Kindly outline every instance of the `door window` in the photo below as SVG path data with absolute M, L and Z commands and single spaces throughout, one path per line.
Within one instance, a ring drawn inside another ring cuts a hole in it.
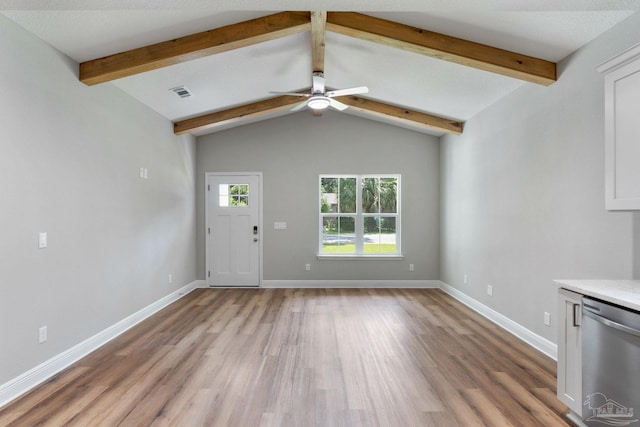
M 219 184 L 219 207 L 245 207 L 249 206 L 249 184 Z

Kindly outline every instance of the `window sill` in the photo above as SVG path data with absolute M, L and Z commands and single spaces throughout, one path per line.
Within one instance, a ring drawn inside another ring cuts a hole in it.
M 367 255 L 343 254 L 345 255 L 335 254 L 317 254 L 317 260 L 345 260 L 372 261 L 385 260 L 383 261 L 394 260 L 403 260 L 404 256 L 401 254 L 384 255 L 378 254 Z

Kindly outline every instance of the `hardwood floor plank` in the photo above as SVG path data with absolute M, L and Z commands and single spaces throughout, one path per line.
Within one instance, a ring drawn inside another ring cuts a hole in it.
M 19 419 L 24 419 L 26 414 L 30 412 L 33 408 L 34 402 L 40 405 L 48 399 L 56 395 L 64 389 L 68 387 L 87 372 L 88 368 L 75 366 L 69 368 L 42 384 L 11 404 L 12 411 L 4 410 L 0 407 L 0 426 L 8 425 Z
M 545 425 L 562 425 L 563 420 L 550 408 L 547 407 L 541 402 L 524 387 L 518 383 L 515 379 L 506 373 L 502 372 L 498 372 L 493 374 L 501 385 L 502 384 L 511 394 L 516 401 L 531 412 L 535 417 L 538 420 Z
M 480 415 L 485 425 L 490 426 L 502 426 L 506 427 L 510 426 L 514 426 L 494 404 L 492 399 L 490 399 L 481 389 L 468 389 L 463 392 L 464 396 L 470 404 Z
M 198 289 L 133 328 L 31 392 L 0 409 L 0 425 L 7 426 L 214 426 L 435 426 L 567 426 L 566 407 L 555 398 L 555 362 L 525 344 L 437 289 Z

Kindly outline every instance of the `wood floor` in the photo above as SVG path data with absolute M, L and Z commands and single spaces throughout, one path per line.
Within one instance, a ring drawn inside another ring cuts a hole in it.
M 567 408 L 555 398 L 555 362 L 531 348 L 439 290 L 273 289 L 198 289 L 80 361 L 25 396 L 0 409 L 0 425 L 5 426 L 333 426 L 571 426 L 564 418 Z

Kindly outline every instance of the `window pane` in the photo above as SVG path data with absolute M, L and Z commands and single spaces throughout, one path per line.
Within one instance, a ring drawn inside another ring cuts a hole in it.
M 237 207 L 244 207 L 248 206 L 248 196 L 231 196 L 231 205 Z
M 372 178 L 362 178 L 362 211 L 365 213 L 380 213 L 379 182 L 379 178 Z
M 324 213 L 334 212 L 338 212 L 338 178 L 321 178 L 321 212 Z
M 362 211 L 365 213 L 397 213 L 397 178 L 383 178 L 367 177 L 362 179 Z
M 363 222 L 364 226 L 363 234 L 364 236 L 364 253 L 397 253 L 396 234 L 396 217 L 372 216 L 369 217 L 365 217 Z
M 229 185 L 227 184 L 219 184 L 218 192 L 219 194 L 219 206 L 222 207 L 228 207 L 229 205 Z
M 338 196 L 339 210 L 340 213 L 356 213 L 356 178 L 339 178 L 339 192 Z
M 322 253 L 355 253 L 355 217 L 324 217 L 323 222 L 322 249 Z
M 219 207 L 244 207 L 249 205 L 248 194 L 249 190 L 249 186 L 245 184 L 219 184 Z
M 380 178 L 380 194 L 379 196 L 381 209 L 380 212 L 389 213 L 397 213 L 397 201 L 398 197 L 397 192 L 398 182 L 397 178 Z
M 320 204 L 322 213 L 330 213 L 330 212 L 356 214 L 356 178 L 339 178 L 325 177 L 321 179 L 321 197 Z

